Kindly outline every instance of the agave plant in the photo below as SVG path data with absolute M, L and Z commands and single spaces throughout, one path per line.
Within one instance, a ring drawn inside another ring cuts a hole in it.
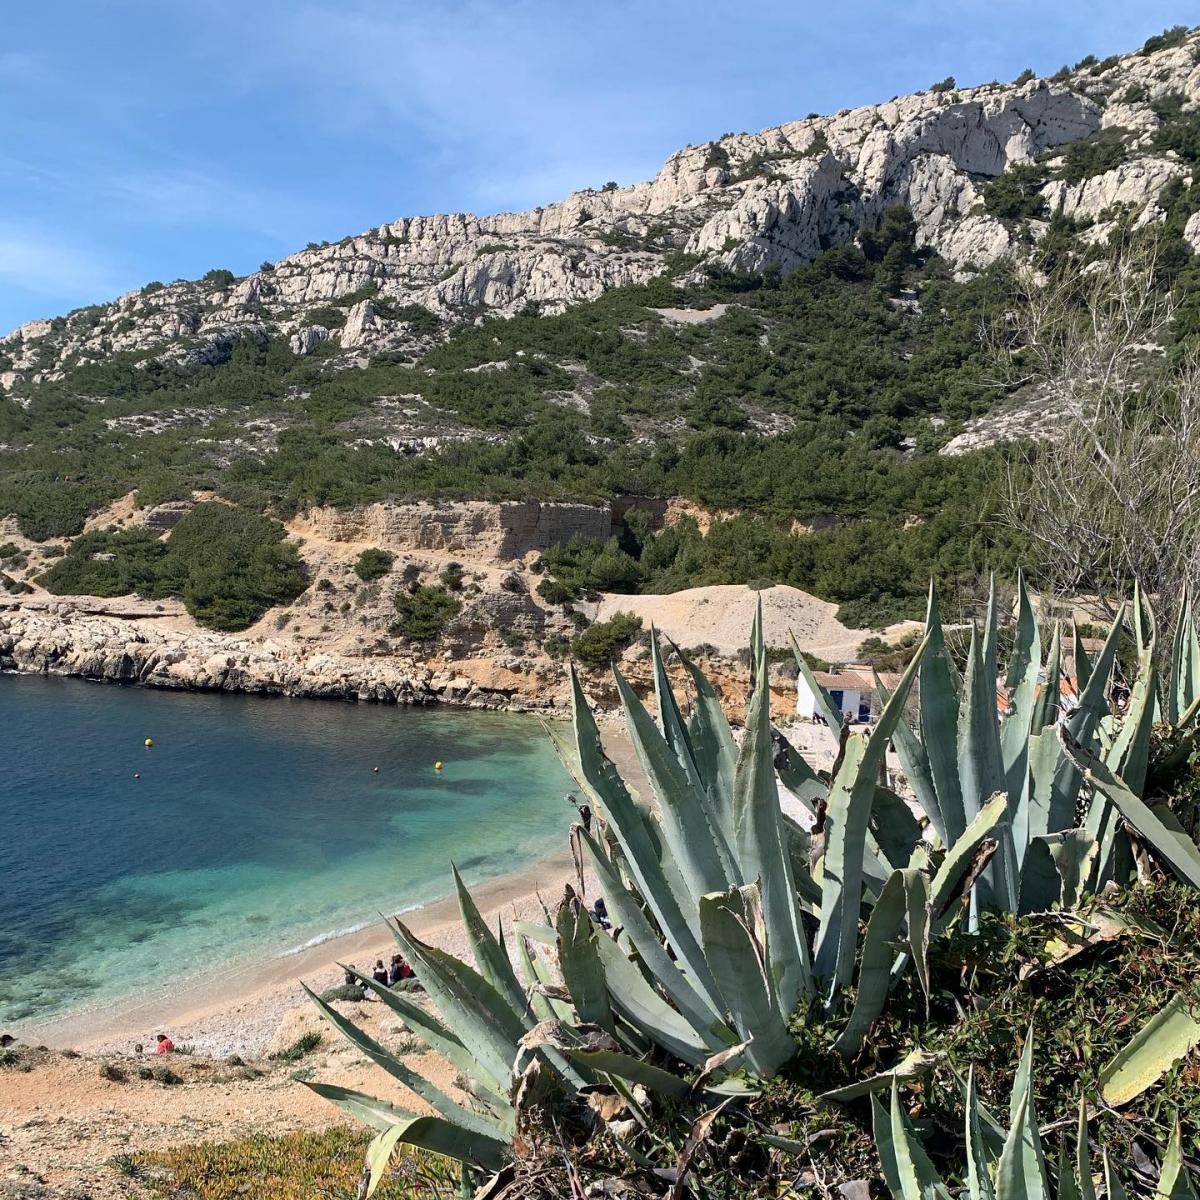
M 643 1113 L 635 1088 L 704 1109 L 775 1074 L 797 1051 L 788 1021 L 856 985 L 854 1003 L 836 1047 L 855 1055 L 898 978 L 911 967 L 928 994 L 927 948 L 969 903 L 968 920 L 989 908 L 1015 912 L 1075 903 L 1083 892 L 1121 874 L 1132 828 L 1173 868 L 1200 886 L 1200 851 L 1135 794 L 1144 786 L 1152 724 L 1159 710 L 1154 619 L 1138 596 L 1131 611 L 1140 667 L 1124 714 L 1110 712 L 1107 690 L 1125 615 L 1121 613 L 1094 662 L 1075 636 L 1072 704 L 1060 703 L 1062 636 L 1056 627 L 1043 663 L 1042 635 L 1021 582 L 1013 651 L 1006 672 L 1004 716 L 997 707 L 998 625 L 994 587 L 983 629 L 973 633 L 962 679 L 949 658 L 935 594 L 931 590 L 926 634 L 870 734 L 842 728 L 841 715 L 810 674 L 810 683 L 840 741 L 838 760 L 829 774 L 817 772 L 772 727 L 761 613 L 751 637 L 752 686 L 740 745 L 704 673 L 676 650 L 693 696 L 686 718 L 670 684 L 659 640 L 650 638 L 656 712 L 653 716 L 618 669 L 614 673 L 626 727 L 653 796 L 639 797 L 606 756 L 579 678 L 572 669 L 573 743 L 559 749 L 598 817 L 593 829 L 575 826 L 573 844 L 613 915 L 615 938 L 598 928 L 574 889 L 543 923 L 516 923 L 515 964 L 503 937 L 488 927 L 456 872 L 455 881 L 474 966 L 427 945 L 397 920 L 392 931 L 426 987 L 437 1017 L 406 996 L 369 983 L 414 1032 L 457 1067 L 466 1083 L 462 1101 L 445 1094 L 314 996 L 326 1016 L 367 1055 L 434 1109 L 419 1116 L 366 1096 L 319 1084 L 308 1085 L 378 1130 L 371 1154 L 373 1188 L 392 1149 L 403 1141 L 494 1171 L 536 1111 L 572 1111 L 583 1092 L 606 1088 Z M 1200 651 L 1189 611 L 1177 626 L 1168 714 L 1191 730 L 1199 706 Z M 913 804 L 879 781 L 888 744 L 893 742 L 915 797 Z M 923 1066 L 920 1054 L 834 1098 L 845 1098 L 883 1087 Z M 783 815 L 781 786 L 813 815 L 810 831 Z M 918 703 L 916 729 L 904 720 L 910 697 Z
M 1026 1039 L 1011 1097 L 1008 1131 L 977 1097 L 973 1068 L 965 1087 L 965 1175 L 971 1200 L 1097 1200 L 1088 1144 L 1088 1114 L 1085 1098 L 1080 1099 L 1074 1156 L 1068 1154 L 1065 1138 L 1057 1162 L 1057 1186 L 1052 1186 L 1031 1089 L 1033 1030 Z M 895 1200 L 950 1200 L 951 1192 L 931 1162 L 907 1118 L 900 1101 L 899 1087 L 893 1087 L 889 1112 L 873 1099 L 874 1135 L 885 1181 Z M 1196 1193 L 1183 1163 L 1181 1129 L 1177 1120 L 1162 1162 L 1154 1195 L 1162 1200 L 1196 1200 Z M 1115 1173 L 1106 1151 L 1101 1151 L 1106 1200 L 1125 1200 L 1127 1193 Z
M 633 1087 L 704 1105 L 773 1075 L 797 1050 L 787 1022 L 802 1000 L 830 998 L 857 979 L 856 1003 L 838 1047 L 855 1052 L 899 972 L 911 961 L 924 981 L 929 931 L 947 925 L 978 852 L 1004 815 L 1000 799 L 985 805 L 948 849 L 927 847 L 920 824 L 900 797 L 877 782 L 889 737 L 896 728 L 925 649 L 919 649 L 871 735 L 850 734 L 833 777 L 822 779 L 784 744 L 782 769 L 823 816 L 819 844 L 781 813 L 761 622 L 756 622 L 752 645 L 753 684 L 740 748 L 710 684 L 687 656 L 679 655 L 696 693 L 686 721 L 672 692 L 657 638 L 651 641 L 658 723 L 618 670 L 615 675 L 629 735 L 653 792 L 653 805 L 635 795 L 606 756 L 577 675 L 571 671 L 575 743 L 563 755 L 600 818 L 593 833 L 578 825 L 572 834 L 620 932 L 614 939 L 595 926 L 580 898 L 570 891 L 551 920 L 516 926 L 517 971 L 504 941 L 489 929 L 456 872 L 455 880 L 474 967 L 422 942 L 398 920 L 391 927 L 440 1015 L 433 1017 L 406 995 L 366 982 L 422 1038 L 458 1068 L 469 1084 L 465 1103 L 451 1098 L 313 995 L 325 1016 L 372 1060 L 431 1105 L 435 1115 L 418 1116 L 359 1093 L 313 1082 L 310 1087 L 379 1131 L 371 1151 L 372 1189 L 392 1148 L 404 1141 L 490 1170 L 499 1166 L 530 1107 L 549 1094 L 561 1103 L 600 1083 L 631 1100 Z M 918 1055 L 872 1082 L 876 1088 L 922 1064 Z M 863 908 L 870 913 L 861 961 L 858 950 Z M 553 949 L 558 974 L 553 974 L 539 944 Z

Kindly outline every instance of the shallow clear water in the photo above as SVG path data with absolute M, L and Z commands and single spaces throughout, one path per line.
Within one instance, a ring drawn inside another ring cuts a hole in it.
M 516 715 L 151 691 L 76 681 L 0 675 L 0 1022 L 34 1019 L 111 1000 L 240 958 L 275 955 L 449 893 L 452 858 L 469 882 L 521 868 L 562 845 L 571 812 L 563 798 L 572 788 L 537 720 Z

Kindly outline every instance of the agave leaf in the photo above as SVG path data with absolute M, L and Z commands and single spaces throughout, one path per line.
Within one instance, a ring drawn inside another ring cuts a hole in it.
M 652 626 L 650 633 L 650 642 L 659 724 L 665 740 L 675 754 L 682 768 L 694 786 L 702 792 L 706 788 L 696 761 L 690 736 L 670 683 L 662 656 L 657 633 Z
M 601 936 L 595 943 L 603 968 L 611 1002 L 633 1027 L 682 1060 L 699 1067 L 712 1053 L 714 1037 L 710 1029 L 698 1030 L 680 1013 L 668 1005 L 651 986 L 643 975 L 610 938 Z
M 462 1107 L 435 1085 L 407 1066 L 397 1057 L 321 999 L 303 983 L 303 989 L 326 1019 L 352 1044 L 373 1062 L 416 1094 L 449 1121 L 475 1133 L 490 1137 L 503 1137 L 512 1132 L 511 1124 L 506 1128 L 496 1121 Z
M 1200 694 L 1200 639 L 1195 622 L 1190 591 L 1185 591 L 1180 604 L 1171 651 L 1171 685 L 1167 694 L 1167 719 L 1173 725 L 1178 725 Z
M 1027 1089 L 1016 1107 L 1012 1125 L 997 1167 L 996 1192 L 998 1197 L 1028 1200 L 1052 1200 L 1037 1124 L 1032 1114 L 1032 1099 Z
M 722 890 L 734 882 L 729 873 L 737 869 L 732 852 L 722 832 L 714 828 L 707 806 L 705 794 L 692 784 L 643 705 L 619 671 L 614 668 L 614 675 L 624 711 L 628 734 L 658 801 L 659 827 L 694 901 L 707 892 Z
M 559 967 L 580 1021 L 598 1026 L 615 1035 L 615 1025 L 608 1001 L 604 972 L 596 945 L 597 931 L 579 903 L 567 898 L 559 906 L 556 923 L 559 940 Z
M 1083 644 L 1073 613 L 1071 618 L 1072 638 L 1072 650 L 1074 662 L 1074 673 L 1077 687 L 1080 692 L 1089 684 L 1091 670 L 1091 662 L 1089 654 Z
M 551 926 L 540 922 L 532 922 L 521 920 L 513 921 L 512 927 L 514 932 L 531 940 L 552 948 L 557 945 L 557 934 Z
M 961 882 L 968 871 L 982 843 L 990 837 L 1003 816 L 1008 804 L 1008 797 L 1003 793 L 997 793 L 983 807 L 960 837 L 950 846 L 942 863 L 935 874 L 930 887 L 930 903 L 935 922 L 934 933 L 944 927 L 950 915 L 949 907 Z
M 859 1052 L 871 1025 L 883 1010 L 889 989 L 891 967 L 896 957 L 896 942 L 905 913 L 906 894 L 904 872 L 897 869 L 887 880 L 871 913 L 865 934 L 855 1003 L 849 1019 L 834 1048 L 846 1057 L 854 1057 Z
M 928 965 L 928 948 L 931 930 L 932 916 L 928 876 L 920 869 L 906 869 L 903 873 L 905 896 L 908 953 L 914 964 L 920 984 L 925 995 L 927 1012 L 931 995 Z
M 672 642 L 672 649 L 691 678 L 695 693 L 691 716 L 693 757 L 705 786 L 714 800 L 731 795 L 737 751 L 728 720 L 713 687 L 701 670 Z
M 710 1030 L 715 1041 L 735 1041 L 732 1031 L 725 1029 L 719 1009 L 717 985 L 706 965 L 704 980 L 696 980 L 671 958 L 632 893 L 621 884 L 610 860 L 589 833 L 582 832 L 581 841 L 590 866 L 596 877 L 614 923 L 624 929 L 643 963 L 689 1023 L 698 1031 Z
M 1102 1150 L 1102 1156 L 1105 1184 L 1106 1200 L 1127 1200 L 1127 1194 L 1117 1175 L 1113 1169 L 1106 1150 Z
M 422 942 L 398 920 L 391 925 L 395 937 L 445 1022 L 475 1058 L 492 1086 L 497 1090 L 507 1092 L 518 1041 L 526 1030 L 526 1025 L 519 1014 L 515 1013 L 496 989 L 479 974 L 447 953 Z
M 415 1116 L 361 1093 L 333 1085 L 306 1081 L 306 1086 L 316 1094 L 333 1103 L 357 1119 L 366 1121 L 382 1133 L 399 1129 L 391 1145 L 401 1142 L 489 1170 L 497 1170 L 504 1164 L 509 1152 L 508 1143 L 498 1138 L 478 1134 L 435 1116 Z
M 786 787 L 809 812 L 815 814 L 818 808 L 824 801 L 828 791 L 828 784 L 822 780 L 802 756 L 778 730 L 773 730 L 773 740 L 775 747 L 775 768 L 778 780 Z
M 404 1127 L 398 1124 L 378 1134 L 369 1143 L 365 1158 L 367 1177 L 367 1185 L 365 1193 L 365 1200 L 370 1200 L 381 1183 L 392 1156 L 403 1137 Z
M 1182 1159 L 1182 1137 L 1180 1121 L 1177 1117 L 1173 1125 L 1172 1134 L 1163 1161 L 1155 1191 L 1156 1200 L 1196 1200 L 1196 1193 Z
M 945 1059 L 944 1055 L 915 1049 L 891 1069 L 844 1086 L 821 1094 L 818 1098 L 825 1101 L 847 1102 L 891 1088 L 895 1083 L 914 1078 L 926 1073 Z
M 703 987 L 711 979 L 698 940 L 698 917 L 695 905 L 674 861 L 667 856 L 612 763 L 602 752 L 597 726 L 572 667 L 573 710 L 581 772 L 588 780 L 624 855 L 624 860 L 642 897 L 649 906 L 673 949 L 693 980 Z
M 1040 689 L 1034 704 L 1030 727 L 1030 733 L 1036 734 L 1057 721 L 1061 705 L 1060 691 L 1061 673 L 1061 623 L 1056 621 L 1044 672 L 1045 682 Z
M 1097 731 L 1101 718 L 1108 710 L 1106 692 L 1120 638 L 1125 609 L 1122 604 L 1102 650 L 1094 663 L 1088 664 L 1090 672 L 1086 686 L 1082 686 L 1077 708 L 1066 720 L 1066 729 L 1074 741 L 1090 752 L 1095 744 Z M 1083 777 L 1070 756 L 1064 756 L 1059 766 L 1054 785 L 1049 822 L 1050 831 L 1057 831 L 1074 826 L 1077 801 Z M 1099 840 L 1099 827 L 1089 824 L 1089 831 Z
M 1063 765 L 1063 753 L 1058 741 L 1055 727 L 1051 725 L 1030 736 L 1027 754 L 1027 775 L 1025 802 L 1023 806 L 1023 832 L 1014 831 L 1014 840 L 1019 849 L 1028 847 L 1033 839 L 1057 831 L 1054 827 L 1062 815 L 1056 802 L 1056 790 Z
M 969 1070 L 965 1101 L 965 1137 L 968 1171 L 968 1184 L 971 1200 L 993 1200 L 994 1192 L 990 1171 L 993 1156 L 990 1152 L 974 1081 L 974 1066 Z M 1067 1200 L 1060 1194 L 1059 1200 Z
M 967 671 L 960 702 L 959 717 L 958 768 L 964 814 L 968 823 L 978 814 L 988 798 L 1006 787 L 997 714 L 995 676 L 989 678 L 981 652 L 977 630 L 973 628 L 969 650 Z M 990 862 L 981 881 L 983 896 L 1011 912 L 1017 909 L 1016 887 L 1019 871 L 1014 842 L 1015 831 L 1021 827 L 1020 806 L 1011 801 L 1006 816 L 995 828 L 999 849 Z
M 761 908 L 761 899 L 756 884 L 704 896 L 699 903 L 703 947 L 736 1032 L 748 1045 L 745 1052 L 746 1061 L 759 1077 L 769 1077 L 794 1055 L 797 1047 L 787 1031 L 787 1012 L 780 1008 L 779 993 L 771 971 L 769 934 Z
M 1093 759 L 1086 766 L 1088 779 L 1097 791 L 1113 804 L 1128 823 L 1156 853 L 1180 878 L 1196 887 L 1200 887 L 1200 850 L 1166 826 L 1156 814 L 1099 760 Z M 1078 748 L 1064 738 L 1063 744 L 1068 755 L 1076 760 L 1079 766 L 1085 766 Z
M 892 738 L 901 767 L 921 809 L 926 814 L 944 845 L 948 843 L 947 831 L 940 807 L 928 755 L 923 744 L 909 727 L 906 721 L 899 720 Z M 877 674 L 873 673 L 876 690 L 885 706 L 891 695 Z
M 1087 1107 L 1086 1098 L 1081 1094 L 1079 1104 L 1075 1160 L 1075 1180 L 1077 1184 L 1080 1200 L 1096 1200 L 1096 1192 L 1091 1171 L 1087 1130 Z
M 1151 1086 L 1200 1043 L 1200 1022 L 1190 1012 L 1184 996 L 1178 995 L 1147 1022 L 1104 1068 L 1100 1076 L 1102 1094 L 1106 1102 L 1117 1107 L 1129 1102 Z
M 797 890 L 787 849 L 773 763 L 774 754 L 769 711 L 770 692 L 764 661 L 747 709 L 745 734 L 736 764 L 732 807 L 734 838 L 742 877 L 758 881 L 767 944 L 770 948 L 770 981 L 780 1009 L 789 1014 L 801 993 L 812 993 L 812 980 L 807 941 L 797 900 Z M 702 939 L 705 921 L 701 913 Z
M 555 1019 L 567 1021 L 571 1019 L 572 1009 L 561 1001 L 552 1001 L 537 988 L 543 981 L 529 948 L 529 939 L 518 932 L 516 936 L 518 960 L 532 1011 L 538 1022 Z
M 479 972 L 508 1002 L 515 1011 L 520 1012 L 528 1007 L 528 1001 L 514 971 L 506 950 L 484 920 L 468 890 L 465 886 L 456 866 L 451 865 L 463 924 Z
M 818 714 L 829 728 L 833 731 L 835 738 L 840 734 L 844 718 L 839 706 L 835 704 L 828 692 L 817 680 L 794 636 L 790 637 L 795 662 L 814 698 L 814 706 Z
M 903 798 L 889 788 L 877 785 L 875 790 L 870 823 L 870 828 L 880 852 L 881 859 L 892 869 L 906 866 L 910 860 L 914 851 L 922 843 L 922 827 Z M 904 723 L 898 722 L 897 731 Z
M 935 588 L 931 582 L 926 621 L 926 639 L 928 646 L 921 668 L 918 684 L 921 740 L 927 755 L 944 827 L 940 832 L 944 843 L 949 846 L 961 835 L 968 824 L 958 772 L 958 703 L 950 659 L 945 644 Z
M 1157 674 L 1155 658 L 1156 631 L 1152 615 L 1147 608 L 1145 612 L 1145 626 L 1141 634 L 1147 640 L 1139 655 L 1138 673 L 1130 695 L 1130 700 L 1118 734 L 1106 758 L 1107 765 L 1137 793 L 1144 787 L 1149 757 L 1151 734 L 1155 718 L 1157 687 Z M 1140 613 L 1143 607 L 1139 602 L 1137 609 Z
M 950 1200 L 949 1192 L 912 1131 L 900 1105 L 898 1085 L 893 1081 L 891 1101 L 890 1120 L 891 1143 L 895 1174 L 899 1185 L 898 1200 Z
M 1032 1067 L 1034 1035 L 1032 1025 L 1027 1034 L 1010 1099 L 1010 1127 L 997 1167 L 996 1190 L 1000 1197 L 1019 1196 L 1049 1200 L 1049 1183 L 1033 1104 L 1032 1085 Z
M 653 1092 L 679 1099 L 687 1097 L 692 1089 L 691 1084 L 679 1076 L 622 1052 L 605 1049 L 581 1049 L 567 1051 L 570 1058 L 593 1071 L 603 1075 L 615 1076 L 633 1084 L 638 1084 Z
M 822 884 L 821 919 L 816 941 L 813 974 L 827 984 L 830 994 L 851 982 L 863 886 L 863 866 L 871 808 L 874 801 L 877 777 L 888 743 L 900 719 L 909 690 L 923 662 L 929 644 L 927 640 L 921 644 L 881 714 L 869 741 L 860 734 L 849 735 L 840 767 L 830 787 L 826 818 L 826 838 Z
M 1019 797 L 1024 788 L 1030 731 L 1034 722 L 1041 664 L 1040 633 L 1023 575 L 1018 573 L 1018 617 L 1013 646 L 1009 662 L 1006 683 L 1008 707 L 1000 732 L 1005 787 L 1011 798 Z M 995 680 L 997 676 L 993 650 L 992 662 L 985 657 L 985 680 Z M 1019 823 L 1014 812 L 1015 841 L 1019 851 L 1024 842 L 1016 828 Z M 1052 686 L 1048 678 L 1047 691 Z
M 454 1033 L 431 1014 L 404 994 L 378 983 L 351 966 L 350 971 L 365 987 L 370 987 L 384 1004 L 401 1018 L 411 1031 L 437 1053 L 441 1055 L 465 1077 L 470 1080 L 477 1097 L 502 1117 L 512 1109 L 506 1094 L 500 1090 L 504 1083 L 485 1076 L 477 1059 Z

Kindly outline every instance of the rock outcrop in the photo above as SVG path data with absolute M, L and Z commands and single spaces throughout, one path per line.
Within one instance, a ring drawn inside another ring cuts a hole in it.
M 1154 103 L 1176 93 L 1186 104 L 1200 101 L 1200 79 L 1193 36 L 1182 44 L 1081 66 L 1067 77 L 927 92 L 686 148 L 671 157 L 652 181 L 585 191 L 529 212 L 405 217 L 333 244 L 313 245 L 239 281 L 215 271 L 201 281 L 153 285 L 54 321 L 33 321 L 0 340 L 0 386 L 19 398 L 32 383 L 60 375 L 67 364 L 97 362 L 122 351 L 178 363 L 210 363 L 222 360 L 241 337 L 284 339 L 299 355 L 333 342 L 335 365 L 356 366 L 372 353 L 420 354 L 454 323 L 487 312 L 510 315 L 533 303 L 546 313 L 596 298 L 612 287 L 649 281 L 685 250 L 702 265 L 790 270 L 876 221 L 888 205 L 907 204 L 916 218 L 919 242 L 932 246 L 961 272 L 978 270 L 1018 246 L 1011 225 L 988 213 L 982 199 L 985 183 L 1018 163 L 1049 157 L 1066 145 L 1106 129 L 1125 139 L 1128 162 L 1093 178 L 1045 185 L 1049 206 L 1095 220 L 1117 208 L 1136 210 L 1137 220 L 1156 220 L 1155 197 L 1168 180 L 1185 173 L 1182 163 L 1149 147 L 1162 118 Z

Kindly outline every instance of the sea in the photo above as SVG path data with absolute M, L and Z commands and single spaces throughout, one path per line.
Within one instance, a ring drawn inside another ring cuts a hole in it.
M 572 786 L 538 720 L 528 716 L 433 707 L 412 708 L 217 694 L 152 691 L 129 686 L 0 674 L 0 1033 L 13 1024 L 57 1017 L 174 985 L 218 967 L 285 955 L 453 893 L 452 861 L 470 884 L 522 869 L 566 844 Z

